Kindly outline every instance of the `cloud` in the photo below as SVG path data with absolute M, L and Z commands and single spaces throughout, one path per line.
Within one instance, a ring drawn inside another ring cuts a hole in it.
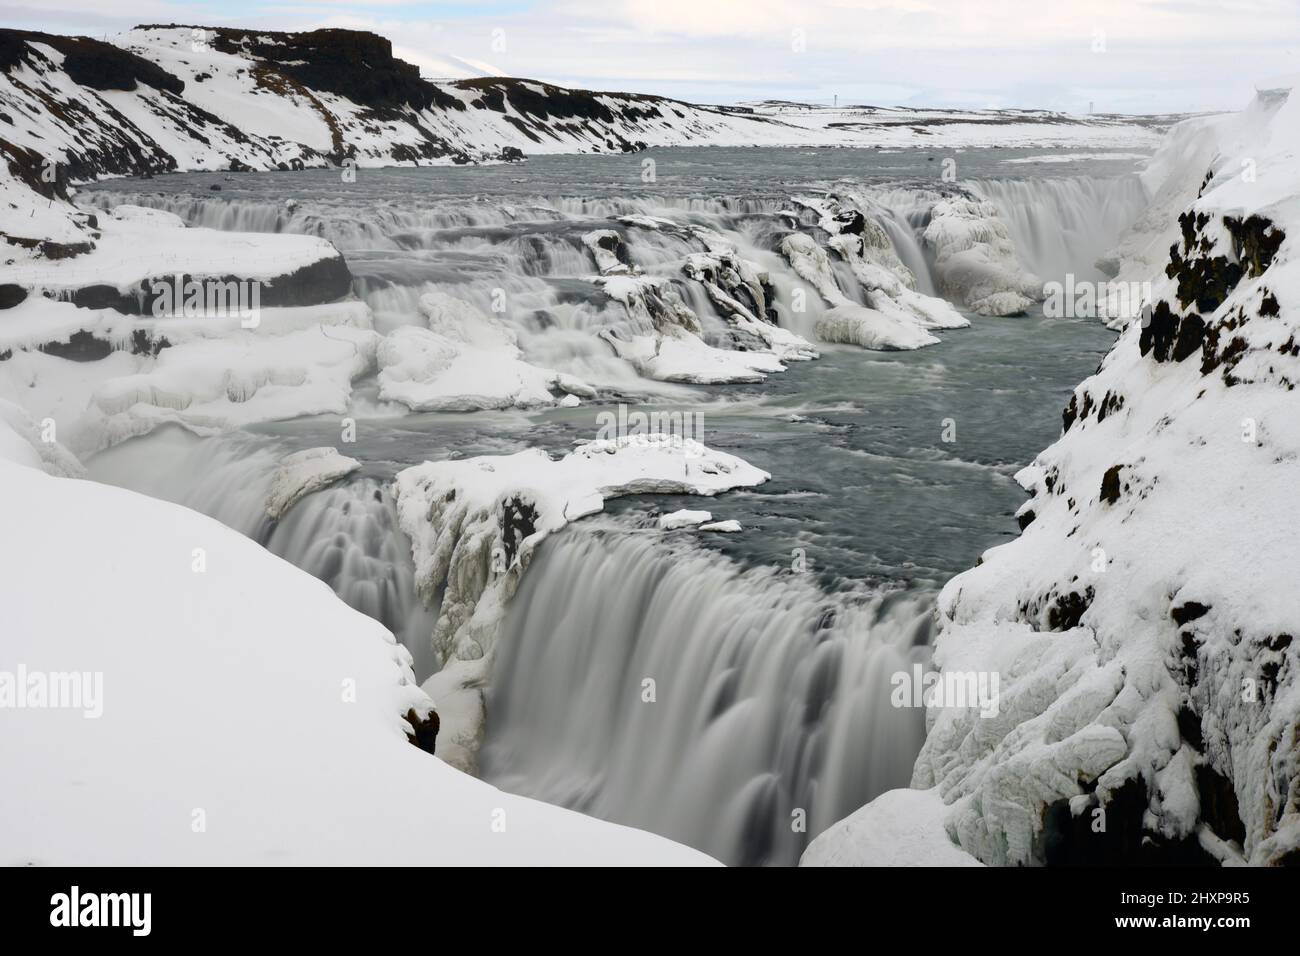
M 1249 99 L 1254 78 L 1300 71 L 1300 5 L 1294 0 L 1090 0 L 1089 4 L 1028 0 L 562 0 L 436 3 L 419 0 L 235 0 L 221 7 L 223 22 L 277 30 L 340 26 L 373 30 L 388 37 L 429 75 L 453 75 L 457 65 L 581 86 L 654 92 L 705 102 L 774 98 L 881 102 L 884 93 L 935 104 L 1045 106 L 1081 110 L 1094 101 L 1098 110 L 1163 111 L 1237 107 Z M 53 0 L 43 8 L 0 8 L 0 17 L 18 16 L 28 28 L 44 23 L 61 32 L 100 32 L 142 21 L 213 22 L 213 6 L 160 0 L 117 0 L 109 17 L 98 0 Z

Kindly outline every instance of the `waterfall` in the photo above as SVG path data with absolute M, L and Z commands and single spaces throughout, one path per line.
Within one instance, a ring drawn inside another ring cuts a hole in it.
M 1137 175 L 1096 179 L 1090 176 L 972 181 L 968 185 L 996 205 L 1002 218 L 1006 221 L 1022 264 L 1045 281 L 1063 281 L 1066 274 L 1072 272 L 1078 280 L 1098 281 L 1106 278 L 1093 264 L 1115 245 L 1120 235 L 1144 210 L 1148 199 Z
M 890 706 L 890 676 L 929 656 L 932 595 L 861 598 L 828 595 L 800 576 L 762 568 L 746 570 L 713 552 L 607 522 L 567 532 L 545 543 L 512 603 L 500 640 L 489 692 L 487 736 L 480 758 L 485 778 L 506 789 L 670 836 L 734 864 L 793 864 L 810 838 L 887 789 L 906 786 L 924 733 L 923 711 Z

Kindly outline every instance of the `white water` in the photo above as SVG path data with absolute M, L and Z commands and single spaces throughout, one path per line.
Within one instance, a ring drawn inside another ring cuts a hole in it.
M 889 676 L 928 656 L 931 616 L 930 596 L 857 602 L 827 595 L 795 575 L 760 569 L 746 571 L 712 552 L 664 545 L 659 534 L 612 529 L 573 531 L 547 543 L 515 597 L 501 636 L 488 704 L 488 734 L 480 761 L 485 779 L 510 790 L 672 836 L 732 864 L 794 863 L 809 838 L 887 789 L 906 785 L 925 730 L 921 710 L 895 709 L 889 703 Z M 654 702 L 645 701 L 646 680 L 654 681 Z

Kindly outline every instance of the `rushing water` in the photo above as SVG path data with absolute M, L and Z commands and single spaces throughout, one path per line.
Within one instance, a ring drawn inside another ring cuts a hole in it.
M 482 774 L 505 788 L 673 836 L 733 863 L 790 863 L 816 832 L 890 787 L 906 785 L 923 733 L 923 713 L 888 706 L 889 675 L 928 657 L 933 595 L 945 580 L 1015 533 L 1014 510 L 1024 500 L 1011 475 L 1059 433 L 1061 409 L 1072 387 L 1094 368 L 1112 339 L 1099 321 L 980 317 L 917 353 L 872 353 L 840 345 L 755 385 L 692 387 L 646 381 L 595 337 L 597 328 L 636 328 L 622 306 L 593 290 L 594 264 L 580 237 L 595 228 L 617 228 L 645 272 L 672 277 L 712 337 L 727 329 L 699 288 L 680 277 L 680 260 L 701 247 L 683 236 L 624 227 L 614 216 L 657 215 L 714 229 L 772 275 L 779 321 L 810 338 L 815 317 L 789 308 L 798 280 L 773 246 L 788 225 L 792 195 L 847 188 L 866 190 L 877 204 L 872 210 L 924 291 L 933 290 L 920 234 L 945 156 L 920 150 L 658 150 L 640 157 L 544 157 L 516 167 L 359 171 L 353 184 L 333 172 L 189 175 L 101 184 L 85 198 L 106 207 L 125 200 L 173 210 L 193 226 L 324 235 L 342 249 L 381 331 L 420 322 L 419 295 L 437 289 L 487 308 L 495 291 L 503 289 L 527 360 L 584 377 L 600 389 L 600 399 L 572 409 L 414 415 L 376 401 L 374 382 L 359 382 L 356 394 L 357 442 L 344 450 L 365 464 L 356 478 L 305 498 L 277 525 L 261 506 L 277 460 L 289 450 L 340 443 L 337 419 L 303 419 L 202 441 L 170 428 L 103 453 L 90 464 L 94 477 L 181 502 L 215 517 L 329 583 L 346 602 L 386 623 L 412 651 L 422 679 L 438 665 L 427 641 L 436 612 L 414 598 L 409 545 L 396 528 L 387 481 L 409 463 L 540 446 L 557 453 L 597 432 L 596 413 L 614 401 L 702 413 L 705 444 L 739 455 L 774 475 L 764 486 L 715 498 L 640 496 L 608 502 L 607 516 L 578 523 L 543 544 L 506 616 L 490 687 Z M 1045 279 L 1096 276 L 1092 264 L 1142 208 L 1143 197 L 1130 163 L 1005 164 L 1017 151 L 972 149 L 956 156 L 961 185 L 999 205 L 1024 263 Z M 738 536 L 657 531 L 653 513 L 699 507 L 745 527 Z M 848 275 L 837 274 L 846 295 L 862 300 Z

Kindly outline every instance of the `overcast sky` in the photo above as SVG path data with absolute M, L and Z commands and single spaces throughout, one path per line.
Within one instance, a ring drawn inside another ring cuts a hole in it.
M 446 75 L 460 60 L 496 72 L 581 87 L 657 93 L 710 104 L 769 98 L 848 103 L 1036 107 L 1084 112 L 1092 102 L 1099 111 L 1147 112 L 1234 108 L 1245 104 L 1257 84 L 1300 69 L 1300 0 L 531 0 L 465 0 L 449 3 L 404 0 L 42 0 L 22 5 L 0 0 L 0 25 L 101 37 L 146 21 L 296 30 L 336 26 L 376 31 L 392 40 L 399 56 L 419 64 L 427 75 Z

